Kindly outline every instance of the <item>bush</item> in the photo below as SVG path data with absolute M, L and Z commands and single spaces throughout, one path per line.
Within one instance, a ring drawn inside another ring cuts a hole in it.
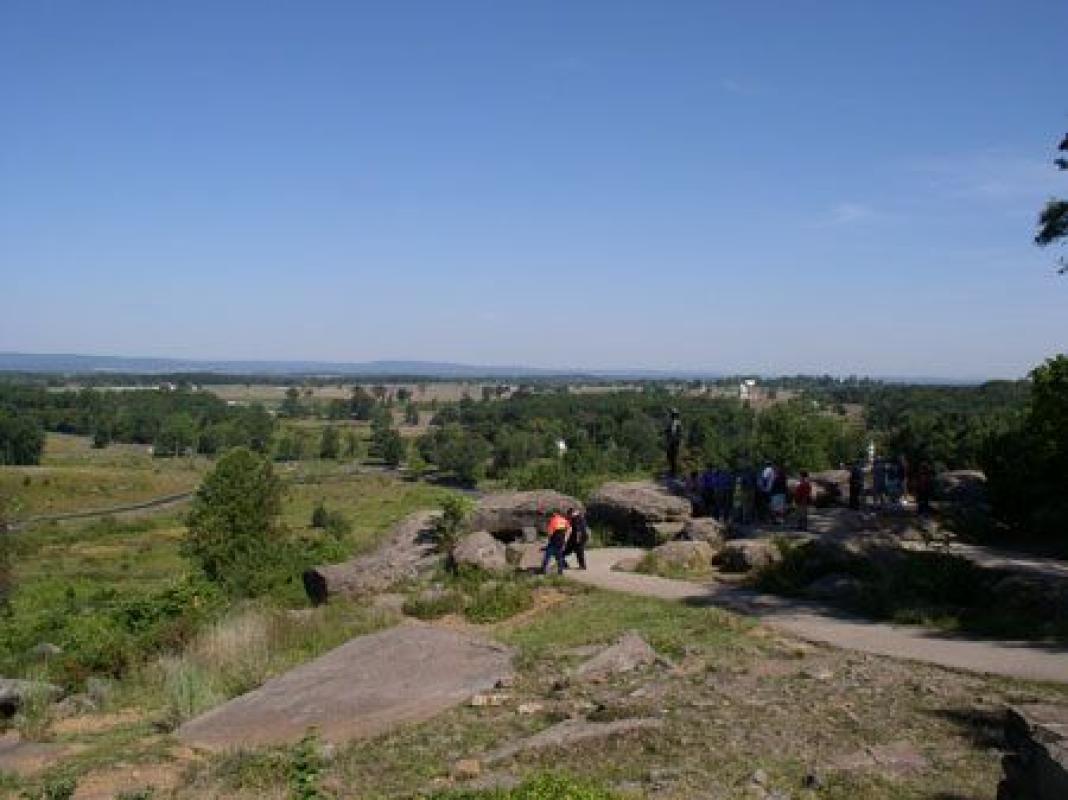
M 595 784 L 555 773 L 547 773 L 526 781 L 519 786 L 512 789 L 470 789 L 448 790 L 430 795 L 428 800 L 617 800 L 620 796 L 607 789 L 601 788 Z
M 325 528 L 328 520 L 328 512 L 324 501 L 320 499 L 313 510 L 310 523 L 312 528 Z
M 457 540 L 463 531 L 466 521 L 474 509 L 474 504 L 469 498 L 458 494 L 451 494 L 445 498 L 442 504 L 442 515 L 435 526 L 435 537 L 440 550 L 447 553 L 451 551 Z

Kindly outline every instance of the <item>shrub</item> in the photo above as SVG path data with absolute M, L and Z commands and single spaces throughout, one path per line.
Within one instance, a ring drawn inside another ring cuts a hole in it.
M 291 761 L 289 780 L 292 800 L 325 800 L 329 797 L 320 787 L 323 764 L 320 740 L 313 728 L 305 735 L 294 749 Z
M 436 619 L 446 615 L 459 613 L 463 611 L 467 602 L 466 596 L 460 591 L 452 589 L 426 590 L 410 597 L 404 602 L 403 610 L 405 614 L 424 620 Z
M 182 657 L 165 657 L 160 660 L 158 667 L 162 674 L 164 708 L 168 722 L 174 726 L 221 703 L 225 698 L 215 685 L 208 671 L 189 659 Z
M 526 781 L 519 786 L 512 789 L 469 789 L 447 790 L 430 795 L 428 800 L 616 800 L 619 796 L 611 791 L 597 786 L 596 784 L 556 773 L 547 773 Z
M 329 513 L 323 500 L 319 500 L 313 510 L 310 523 L 313 528 L 326 528 Z
M 463 531 L 466 521 L 474 509 L 474 504 L 470 499 L 462 495 L 452 494 L 445 498 L 442 504 L 442 515 L 435 527 L 435 537 L 441 550 L 449 553 Z
M 72 800 L 77 786 L 76 780 L 68 777 L 50 779 L 38 790 L 24 792 L 22 796 L 28 800 Z
M 468 620 L 481 624 L 502 621 L 531 608 L 533 604 L 533 595 L 530 585 L 525 581 L 491 581 L 482 585 L 473 593 L 463 611 Z
M 218 584 L 231 595 L 250 597 L 265 594 L 282 582 L 282 574 L 288 572 L 288 549 L 279 520 L 282 489 L 269 461 L 245 448 L 236 448 L 227 452 L 205 478 L 194 500 L 188 521 L 188 530 L 184 550 L 200 567 L 208 579 Z

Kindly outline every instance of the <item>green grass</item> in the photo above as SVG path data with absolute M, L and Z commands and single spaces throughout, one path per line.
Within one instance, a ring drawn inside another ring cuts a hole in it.
M 624 796 L 581 779 L 549 772 L 530 779 L 513 789 L 496 789 L 482 790 L 460 789 L 437 792 L 429 795 L 429 800 L 614 800 Z
M 743 635 L 753 624 L 740 617 L 712 608 L 691 607 L 674 602 L 607 592 L 593 591 L 574 597 L 565 608 L 540 615 L 528 626 L 502 631 L 499 635 L 504 642 L 518 647 L 523 663 L 529 663 L 566 649 L 588 644 L 609 643 L 628 630 L 638 631 L 661 653 L 674 657 L 680 656 L 690 646 L 722 650 L 744 650 L 753 648 L 754 642 Z

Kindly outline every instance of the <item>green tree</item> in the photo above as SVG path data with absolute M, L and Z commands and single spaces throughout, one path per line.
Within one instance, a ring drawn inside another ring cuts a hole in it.
M 328 425 L 323 429 L 320 440 L 319 455 L 321 459 L 337 459 L 340 455 L 340 436 L 336 427 Z
M 417 406 L 413 403 L 409 402 L 405 407 L 405 424 L 412 426 L 418 426 L 420 421 L 420 414 Z
M 36 419 L 28 415 L 7 413 L 0 409 L 0 465 L 34 465 L 39 463 L 45 440 L 43 429 Z
M 407 453 L 407 446 L 405 441 L 398 431 L 391 429 L 384 433 L 378 445 L 379 454 L 383 461 L 390 466 L 395 467 L 399 466 L 404 460 Z
M 246 447 L 227 451 L 203 481 L 195 496 L 189 516 L 183 550 L 199 567 L 208 579 L 224 588 L 231 595 L 249 597 L 265 594 L 276 583 L 281 565 L 285 562 L 286 550 L 283 529 L 279 521 L 282 498 L 282 488 L 268 461 Z
M 164 422 L 154 444 L 154 451 L 156 456 L 178 456 L 184 454 L 186 449 L 193 448 L 196 440 L 197 428 L 195 421 L 190 414 L 183 412 L 170 415 Z
M 420 447 L 423 457 L 444 470 L 451 472 L 460 480 L 469 484 L 474 484 L 485 475 L 486 464 L 491 454 L 490 446 L 480 435 L 466 432 L 461 426 L 455 423 L 450 423 L 439 428 L 420 440 Z
M 303 414 L 303 407 L 301 403 L 301 394 L 299 389 L 295 386 L 291 386 L 286 389 L 285 397 L 280 407 L 280 413 L 284 416 L 290 418 L 300 418 Z
M 375 407 L 375 400 L 363 387 L 358 385 L 353 387 L 351 396 L 349 402 L 351 416 L 355 419 L 360 420 L 370 420 Z
M 1040 214 L 1038 222 L 1038 232 L 1035 238 L 1036 244 L 1044 247 L 1056 243 L 1063 243 L 1068 242 L 1068 199 L 1055 198 L 1048 201 Z M 1057 157 L 1054 162 L 1060 170 L 1068 170 L 1068 157 Z M 1059 144 L 1058 150 L 1063 153 L 1068 153 L 1068 134 Z M 1063 274 L 1068 273 L 1068 260 L 1061 258 L 1059 272 Z

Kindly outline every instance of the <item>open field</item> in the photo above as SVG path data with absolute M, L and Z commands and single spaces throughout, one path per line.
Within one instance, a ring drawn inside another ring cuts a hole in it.
M 0 466 L 0 493 L 15 500 L 15 518 L 108 508 L 186 492 L 196 487 L 211 462 L 203 458 L 183 459 L 153 458 L 147 447 L 132 445 L 113 445 L 101 450 L 92 450 L 86 437 L 48 434 L 42 465 L 30 467 Z
M 388 391 L 395 394 L 398 389 L 405 388 L 411 391 L 413 400 L 419 403 L 447 403 L 458 402 L 466 397 L 477 400 L 482 398 L 482 386 L 495 387 L 495 383 L 457 381 L 452 382 L 394 383 L 384 381 L 380 383 L 370 382 L 346 382 L 321 386 L 300 387 L 304 398 L 318 400 L 347 399 L 355 386 L 360 386 L 369 392 L 376 386 L 385 386 Z M 290 384 L 267 385 L 253 384 L 223 384 L 202 387 L 224 400 L 244 403 L 259 402 L 270 405 L 281 403 Z

